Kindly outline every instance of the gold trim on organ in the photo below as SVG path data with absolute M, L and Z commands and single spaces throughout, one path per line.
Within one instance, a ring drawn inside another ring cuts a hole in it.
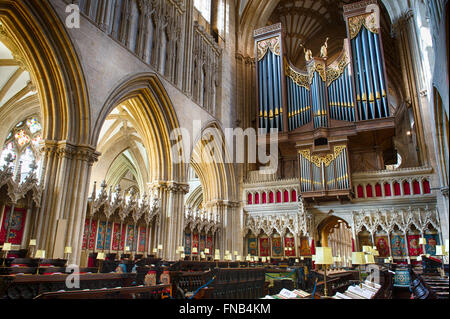
M 259 41 L 257 44 L 257 60 L 259 61 L 264 58 L 264 57 L 269 49 L 276 55 L 279 56 L 281 55 L 280 43 L 280 39 L 279 36 L 277 36 L 265 40 Z
M 323 155 L 312 155 L 311 157 L 310 150 L 299 150 L 299 153 L 306 159 L 310 162 L 312 162 L 316 167 L 320 168 L 322 163 L 324 163 L 327 168 L 333 161 L 337 159 L 346 148 L 346 145 L 339 145 L 334 147 L 334 153 L 327 154 Z
M 349 29 L 350 37 L 351 40 L 356 37 L 359 33 L 361 29 L 362 26 L 364 25 L 367 30 L 373 33 L 378 34 L 378 28 L 376 24 L 376 18 L 375 13 L 370 13 L 362 15 L 351 17 L 348 20 Z

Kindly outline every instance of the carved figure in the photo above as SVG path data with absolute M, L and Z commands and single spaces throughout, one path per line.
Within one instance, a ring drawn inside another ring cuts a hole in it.
M 321 48 L 321 55 L 319 55 L 323 58 L 324 58 L 328 57 L 328 53 L 327 50 L 328 46 L 328 42 L 329 38 L 327 37 L 325 42 L 323 46 Z

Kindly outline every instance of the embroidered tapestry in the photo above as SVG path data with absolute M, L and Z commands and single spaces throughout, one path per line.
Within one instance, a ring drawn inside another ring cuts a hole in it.
M 295 241 L 293 237 L 285 237 L 284 242 L 285 240 L 285 247 L 290 248 L 292 248 L 292 250 L 288 250 L 285 252 L 286 256 L 290 256 L 288 257 L 294 256 L 296 255 L 295 246 Z
M 282 257 L 283 255 L 283 249 L 282 244 L 281 237 L 275 237 L 273 238 L 272 239 L 272 255 L 275 257 Z
M 199 240 L 199 238 L 198 233 L 193 233 L 192 240 L 192 248 L 197 247 L 197 253 L 192 252 L 192 254 L 198 254 Z
M 204 252 L 204 251 L 206 247 L 206 236 L 204 235 L 200 235 L 199 247 L 199 251 Z
M 391 243 L 392 255 L 395 257 L 404 257 L 406 256 L 406 252 L 405 241 L 403 237 L 403 235 L 397 235 L 393 234 L 391 238 Z
M 432 255 L 430 256 L 434 256 L 436 252 L 436 245 L 440 245 L 440 240 L 438 234 L 425 234 L 426 242 L 426 253 Z
M 147 238 L 146 227 L 139 227 L 139 246 L 138 251 L 143 252 L 145 251 L 146 247 L 146 242 Z
M 120 232 L 120 224 L 118 223 L 114 223 L 113 234 L 113 239 L 112 250 L 123 250 L 124 248 L 125 235 L 126 229 L 125 224 L 122 228 L 122 235 Z
M 126 246 L 128 246 L 131 252 L 132 251 L 136 251 L 136 242 L 135 238 L 136 236 L 133 225 L 127 225 L 127 233 Z
M 269 238 L 267 237 L 263 237 L 265 238 L 260 238 L 259 241 L 260 254 L 258 255 L 265 257 L 270 256 L 270 247 Z
M 26 209 L 19 208 L 15 208 L 13 215 L 12 213 L 11 226 L 10 228 L 8 242 L 12 244 L 19 245 L 22 243 L 22 239 L 24 230 L 24 226 L 27 212 Z M 1 231 L 0 232 L 0 243 L 4 243 L 6 238 L 9 220 L 10 218 L 10 213 L 11 207 L 6 206 L 5 208 Z
M 190 255 L 191 253 L 191 233 L 185 233 L 184 246 L 185 250 L 184 251 L 186 255 Z
M 421 245 L 419 245 L 419 241 L 420 235 L 409 235 L 407 236 L 408 244 L 409 256 L 418 256 L 424 253 L 423 252 Z
M 311 249 L 309 244 L 308 239 L 307 237 L 301 237 L 300 251 L 300 255 L 303 256 L 311 256 Z
M 248 238 L 248 254 L 250 254 L 252 256 L 256 256 L 257 254 L 257 239 L 255 238 Z
M 389 241 L 387 236 L 376 236 L 375 239 L 377 249 L 379 253 L 379 257 L 388 257 L 390 256 Z

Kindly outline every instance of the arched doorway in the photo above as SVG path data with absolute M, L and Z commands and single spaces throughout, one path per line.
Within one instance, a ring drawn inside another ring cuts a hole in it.
M 346 221 L 338 217 L 334 216 L 329 216 L 319 224 L 318 228 L 318 232 L 322 248 L 323 247 L 332 247 L 332 253 L 334 257 L 341 257 L 343 262 L 350 260 L 351 258 L 353 247 L 353 239 L 351 228 Z

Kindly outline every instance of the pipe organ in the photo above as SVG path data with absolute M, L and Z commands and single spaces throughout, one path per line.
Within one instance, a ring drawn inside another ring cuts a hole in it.
M 384 61 L 382 57 L 382 49 L 380 36 L 375 24 L 377 20 L 374 12 L 369 14 L 360 15 L 349 17 L 347 20 L 353 60 L 352 66 L 355 71 L 355 82 L 357 107 L 360 121 L 389 117 L 389 107 L 387 97 L 386 79 Z
M 300 182 L 300 189 L 302 193 L 309 192 L 319 194 L 326 195 L 328 191 L 341 190 L 350 191 L 350 178 L 348 160 L 348 149 L 346 145 L 335 145 L 333 151 L 328 153 L 314 154 L 311 153 L 311 149 L 305 149 L 299 150 Z
M 282 85 L 281 79 L 282 75 L 281 42 L 281 38 L 278 34 L 277 36 L 264 39 L 264 40 L 257 42 L 257 57 L 259 100 L 260 109 L 259 107 L 259 127 L 267 129 L 267 133 L 272 128 L 282 131 L 283 129 L 283 108 Z
M 345 195 L 352 197 L 350 158 L 352 139 L 358 140 L 358 134 L 375 135 L 379 132 L 388 138 L 394 134 L 394 121 L 389 110 L 388 88 L 379 21 L 379 10 L 372 10 L 377 0 L 366 0 L 361 2 L 344 5 L 344 17 L 347 27 L 347 38 L 343 40 L 342 51 L 332 60 L 328 58 L 328 38 L 322 48 L 319 57 L 314 56 L 311 51 L 304 48 L 306 64 L 306 70 L 299 70 L 289 59 L 284 46 L 285 31 L 281 23 L 259 29 L 254 32 L 256 56 L 257 98 L 258 105 L 257 126 L 266 133 L 275 128 L 283 138 L 281 140 L 297 149 L 301 191 L 304 198 L 331 197 Z

